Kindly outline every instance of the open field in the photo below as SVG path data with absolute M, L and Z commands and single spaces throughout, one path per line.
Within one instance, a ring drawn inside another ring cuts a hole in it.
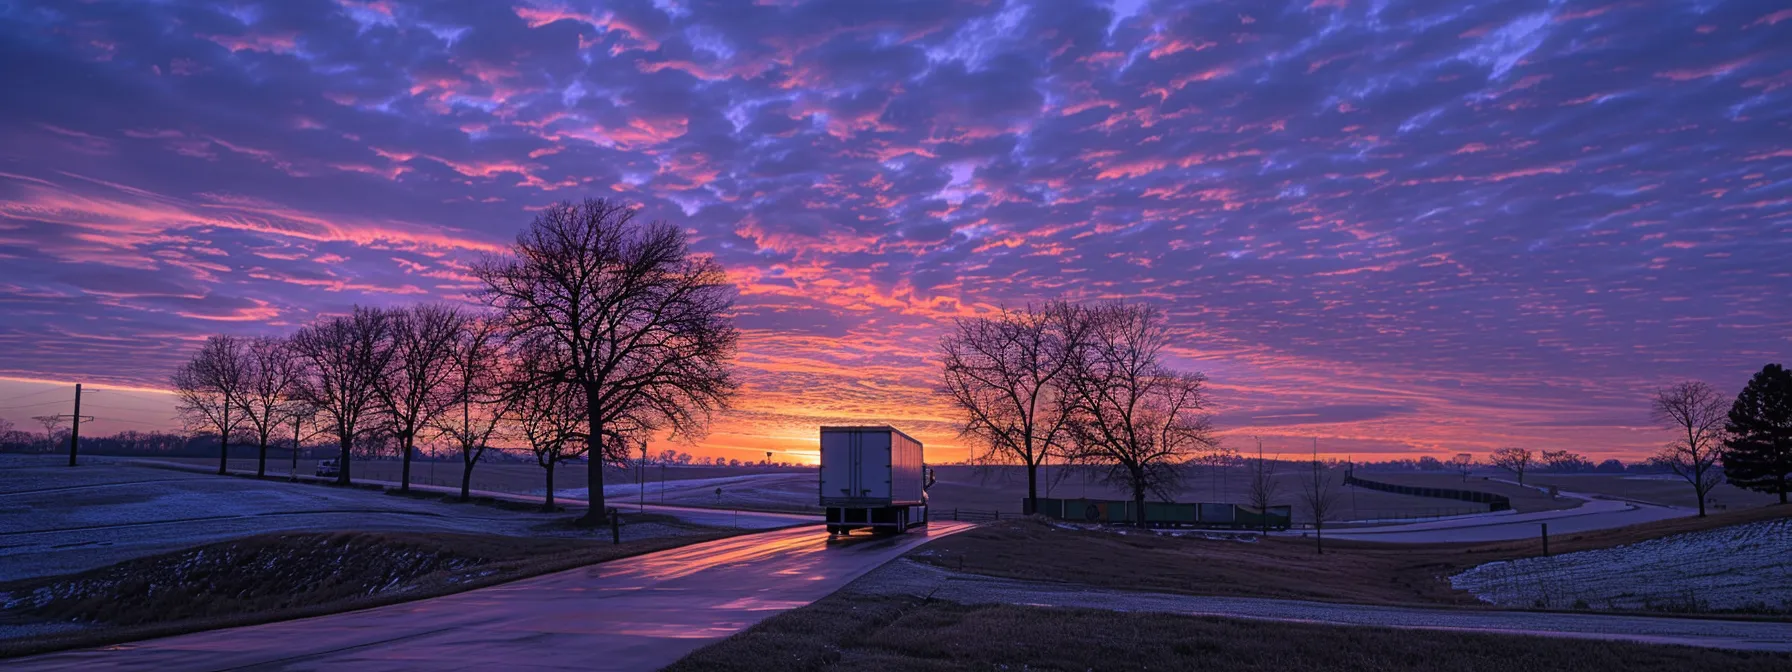
M 619 544 L 581 539 L 525 539 L 488 535 L 413 533 L 284 533 L 254 536 L 125 562 L 70 575 L 0 583 L 0 658 L 337 613 L 439 596 L 608 561 L 731 536 L 737 531 L 713 531 L 694 535 L 640 539 Z
M 792 511 L 819 511 L 817 471 L 807 468 L 714 467 L 648 467 L 646 483 L 638 482 L 636 472 L 611 468 L 606 474 L 605 494 L 618 506 L 643 499 L 650 504 Z M 936 513 L 964 509 L 1019 515 L 1026 492 L 1025 470 L 1017 467 L 983 467 L 944 465 L 935 467 L 938 481 L 928 494 Z M 1485 512 L 1485 505 L 1348 488 L 1341 490 L 1339 520 L 1367 520 L 1424 518 Z M 1247 503 L 1248 476 L 1243 468 L 1190 469 L 1176 501 Z M 1041 473 L 1040 496 L 1127 499 L 1129 493 L 1102 482 L 1099 470 L 1047 467 Z M 471 482 L 473 489 L 536 495 L 544 492 L 543 470 L 535 464 L 503 462 L 477 465 Z M 461 467 L 456 461 L 422 461 L 412 464 L 413 483 L 458 488 Z M 583 499 L 587 494 L 585 465 L 563 465 L 556 473 L 556 496 Z M 401 464 L 392 460 L 355 461 L 351 475 L 357 479 L 397 481 Z M 1575 500 L 1553 500 L 1531 489 L 1528 495 L 1513 502 L 1520 511 L 1574 506 Z M 1278 476 L 1279 501 L 1293 505 L 1301 477 L 1290 472 Z M 152 458 L 161 461 L 215 467 L 216 458 Z M 286 475 L 291 464 L 270 459 L 268 474 Z M 254 470 L 255 460 L 231 459 L 233 470 Z M 298 474 L 313 474 L 316 460 L 300 460 Z M 1343 470 L 1335 470 L 1332 476 L 1341 482 Z M 1296 521 L 1305 521 L 1297 506 Z
M 777 616 L 747 631 L 696 652 L 667 669 L 676 672 L 704 670 L 939 670 L 962 669 L 1031 670 L 1148 670 L 1181 669 L 1269 671 L 1504 670 L 1596 671 L 1783 670 L 1792 665 L 1792 655 L 1718 650 L 1594 640 L 1320 625 L 1098 610 L 995 605 L 968 606 L 940 600 L 851 594 L 851 589 L 809 606 Z
M 1526 475 L 1525 482 L 1530 485 L 1547 486 L 1555 485 L 1564 491 L 1585 493 L 1680 507 L 1695 508 L 1697 503 L 1691 486 L 1684 480 L 1674 474 L 1559 474 L 1538 473 Z M 1778 503 L 1778 496 L 1741 489 L 1724 483 L 1717 486 L 1708 496 L 1707 504 L 1711 512 L 1754 507 Z M 1507 479 L 1511 475 L 1500 475 Z
M 524 494 L 541 494 L 545 489 L 545 470 L 533 462 L 482 462 L 473 469 L 471 489 Z M 816 473 L 813 469 L 799 468 L 755 467 L 651 466 L 644 471 L 649 485 L 664 480 L 670 481 L 774 473 Z M 463 468 L 456 455 L 441 460 L 415 460 L 412 466 L 412 483 L 459 488 Z M 351 466 L 352 478 L 398 482 L 403 464 L 395 459 L 355 460 Z M 587 464 L 561 464 L 555 471 L 556 491 L 583 496 L 588 480 Z M 615 488 L 622 484 L 637 484 L 640 479 L 636 469 L 606 468 L 607 488 Z M 217 458 L 169 457 L 142 457 L 148 459 L 216 468 Z M 292 464 L 283 454 L 281 459 L 270 458 L 266 473 L 282 477 L 291 471 Z M 233 458 L 228 462 L 231 470 L 254 471 L 257 460 Z M 297 472 L 303 475 L 315 474 L 317 459 L 300 459 Z
M 288 483 L 107 463 L 100 457 L 75 470 L 56 463 L 51 456 L 5 456 L 0 480 L 0 581 L 86 570 L 145 555 L 268 532 L 337 531 L 437 532 L 532 537 L 607 537 L 607 531 L 575 530 L 564 523 L 573 514 L 543 514 L 524 506 L 494 507 L 443 501 L 442 496 L 395 497 L 370 488 Z M 624 527 L 625 539 L 691 533 L 691 526 L 644 521 Z
M 1539 540 L 1465 544 L 1391 544 L 1327 540 L 1325 554 L 1315 554 L 1313 540 L 1273 535 L 1248 541 L 1169 536 L 1124 529 L 1086 529 L 1026 520 L 984 526 L 941 540 L 911 555 L 913 559 L 951 570 L 1015 579 L 1058 581 L 1099 587 L 1172 593 L 1380 604 L 1481 605 L 1475 595 L 1451 586 L 1449 577 L 1486 563 L 1542 555 Z M 1621 546 L 1688 532 L 1700 532 L 1740 524 L 1785 520 L 1792 508 L 1758 507 L 1704 518 L 1678 518 L 1635 526 L 1552 537 L 1549 550 L 1558 555 Z

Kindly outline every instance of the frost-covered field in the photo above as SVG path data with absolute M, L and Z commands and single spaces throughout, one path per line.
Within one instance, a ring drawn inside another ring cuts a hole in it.
M 1451 577 L 1452 585 L 1496 605 L 1514 607 L 1694 611 L 1792 612 L 1792 520 L 1782 519 L 1672 536 L 1618 547 L 1553 556 L 1488 563 Z

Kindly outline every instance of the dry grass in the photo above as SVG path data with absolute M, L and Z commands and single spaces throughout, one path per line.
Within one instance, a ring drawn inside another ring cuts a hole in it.
M 1135 531 L 1065 529 L 1034 520 L 1018 520 L 983 526 L 933 542 L 910 557 L 949 569 L 1014 579 L 1060 581 L 1110 588 L 1186 594 L 1294 599 L 1378 604 L 1479 605 L 1473 595 L 1449 587 L 1446 577 L 1484 562 L 1541 555 L 1541 543 L 1536 540 L 1467 544 L 1396 544 L 1328 540 L 1325 555 L 1316 554 L 1312 540 L 1274 536 L 1250 542 L 1169 537 Z M 1728 512 L 1703 519 L 1684 518 L 1551 538 L 1552 554 L 1604 548 L 1686 532 L 1791 516 L 1792 508 L 1771 507 Z
M 26 580 L 0 586 L 0 592 L 21 596 L 41 587 L 82 582 L 104 593 L 59 600 L 33 610 L 16 610 L 6 618 L 16 623 L 75 620 L 93 626 L 82 630 L 0 642 L 0 658 L 112 644 L 200 631 L 317 616 L 445 595 L 549 573 L 731 536 L 741 531 L 715 532 L 627 541 L 619 545 L 584 539 L 522 538 L 492 535 L 401 533 L 281 533 L 244 538 L 126 562 L 73 575 Z
M 1142 670 L 1159 669 L 1341 672 L 1407 670 L 1482 672 L 1497 670 L 1662 672 L 1695 669 L 1746 672 L 1789 669 L 1792 656 L 1606 641 L 1265 622 L 1153 614 L 1011 606 L 965 606 L 946 602 L 839 595 L 773 618 L 721 642 L 699 650 L 666 669 L 673 671 L 842 670 Z

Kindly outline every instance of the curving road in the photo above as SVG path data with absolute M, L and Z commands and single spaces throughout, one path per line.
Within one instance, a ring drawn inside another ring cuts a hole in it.
M 668 665 L 696 648 L 746 628 L 778 612 L 806 605 L 932 538 L 967 529 L 959 523 L 936 523 L 929 530 L 893 537 L 858 536 L 831 541 L 819 526 L 806 526 L 718 540 L 438 598 L 342 614 L 194 634 L 97 649 L 74 651 L 7 661 L 7 670 L 262 670 L 643 670 Z
M 1483 517 L 1469 517 L 1384 526 L 1340 529 L 1325 532 L 1326 538 L 1395 543 L 1482 542 L 1537 538 L 1541 532 L 1541 525 L 1547 523 L 1551 536 L 1619 527 L 1693 515 L 1690 509 L 1603 498 L 1591 495 L 1562 492 L 1561 496 L 1583 500 L 1582 505 L 1575 508 Z

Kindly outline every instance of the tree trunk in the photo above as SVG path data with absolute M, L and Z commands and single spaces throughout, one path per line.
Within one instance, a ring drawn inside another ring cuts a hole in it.
M 554 498 L 554 476 L 555 466 L 554 461 L 550 460 L 545 466 L 546 472 L 546 490 L 543 509 L 546 512 L 551 513 L 555 511 Z
M 1323 555 L 1323 521 L 1316 520 L 1315 525 L 1315 533 L 1317 554 Z
M 1144 529 L 1148 528 L 1145 511 L 1145 502 L 1146 496 L 1145 489 L 1141 484 L 1144 478 L 1142 470 L 1134 470 L 1133 498 L 1137 517 L 1137 527 Z
M 400 492 L 408 493 L 410 489 L 412 454 L 414 450 L 414 433 L 402 436 L 401 443 L 403 452 L 401 472 L 401 483 Z
M 350 466 L 351 449 L 353 438 L 352 434 L 345 432 L 340 440 L 340 448 L 337 481 L 339 485 L 348 486 L 351 482 Z
M 588 498 L 589 508 L 584 519 L 587 524 L 595 525 L 604 521 L 607 515 L 605 502 L 603 474 L 602 427 L 599 411 L 600 404 L 596 395 L 588 389 L 587 393 L 588 445 Z
M 262 434 L 259 438 L 257 479 L 265 477 L 267 458 L 268 441 L 266 435 Z
M 1023 513 L 1027 515 L 1033 514 L 1037 512 L 1037 474 L 1038 464 L 1030 462 L 1027 466 L 1028 488 L 1028 498 Z
M 223 421 L 220 426 L 221 435 L 220 446 L 220 461 L 218 471 L 218 475 L 227 475 L 227 469 L 229 428 L 228 417 L 228 409 L 226 408 L 223 413 Z M 228 406 L 228 399 L 226 403 Z
M 473 470 L 475 462 L 470 449 L 463 449 L 463 473 L 461 482 L 460 499 L 462 502 L 470 500 L 470 475 Z

